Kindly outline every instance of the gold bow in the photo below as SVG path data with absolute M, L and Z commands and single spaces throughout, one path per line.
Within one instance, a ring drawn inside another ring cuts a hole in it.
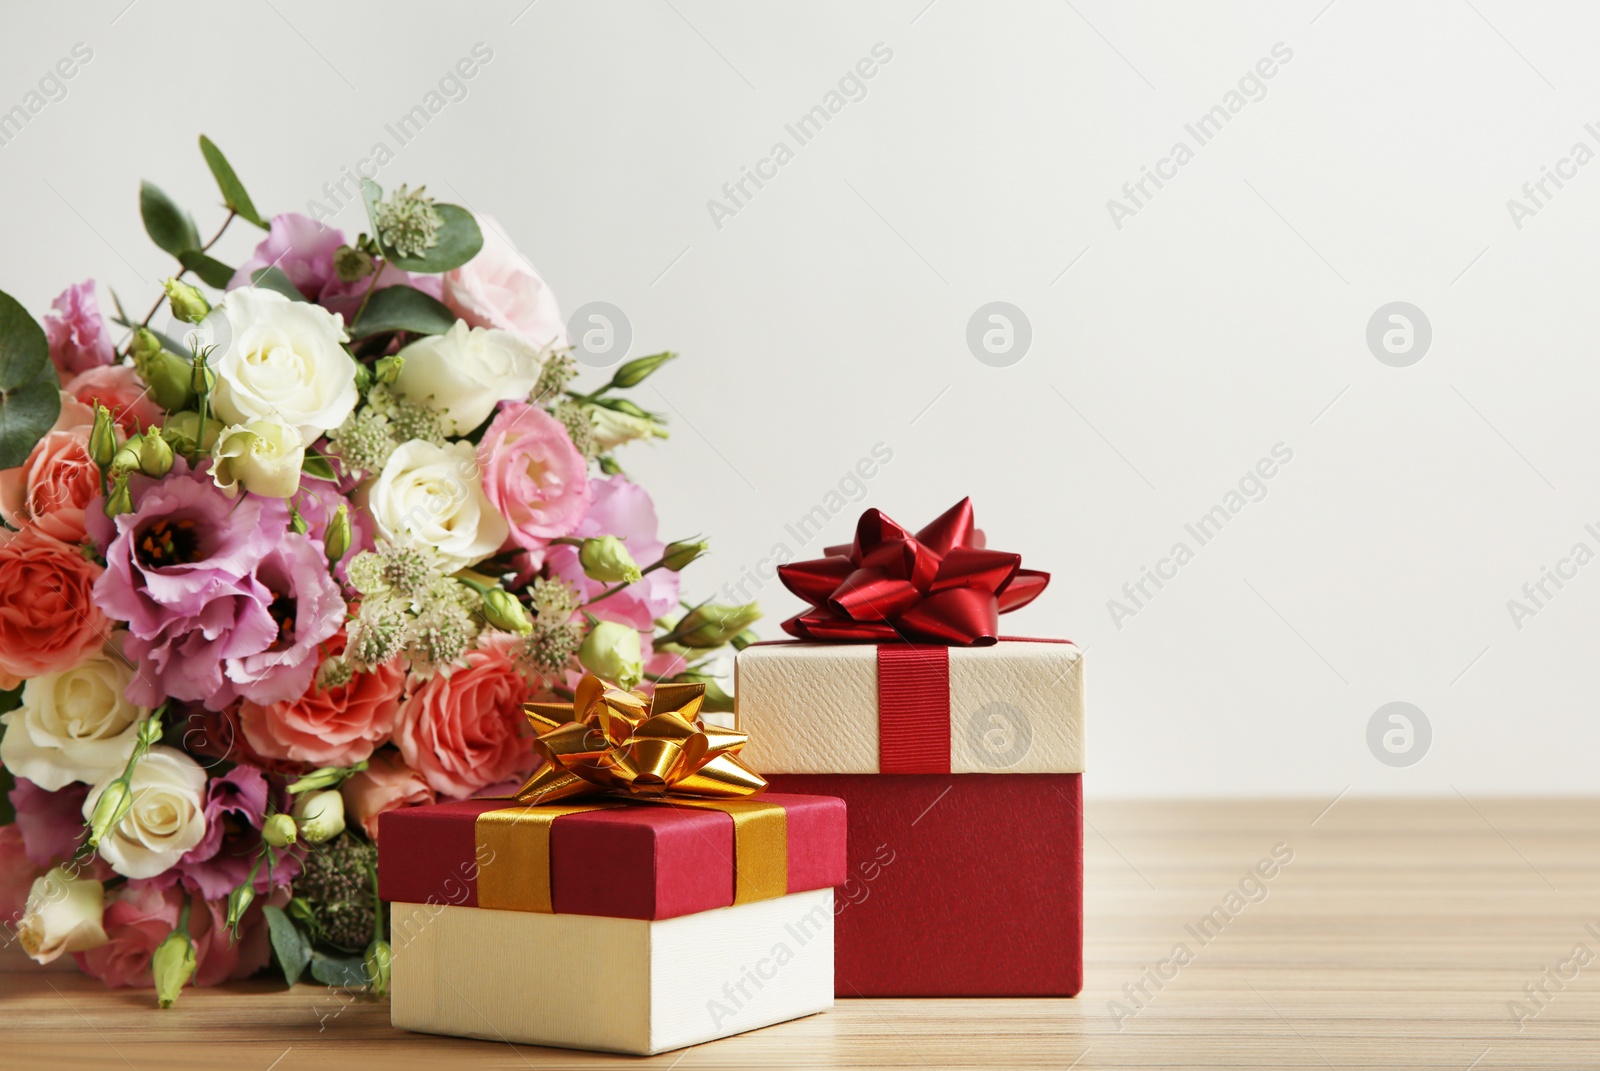
M 706 725 L 698 718 L 705 694 L 702 684 L 657 684 L 653 697 L 613 685 L 591 674 L 579 681 L 572 703 L 527 703 L 523 709 L 538 734 L 533 745 L 546 761 L 514 796 L 520 803 L 537 804 L 603 794 L 641 799 L 683 797 L 727 799 L 756 795 L 767 787 L 766 781 L 736 758 L 748 734 Z

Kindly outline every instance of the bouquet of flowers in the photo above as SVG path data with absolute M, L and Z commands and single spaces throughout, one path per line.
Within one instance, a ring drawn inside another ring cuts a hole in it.
M 377 815 L 393 808 L 510 790 L 536 766 L 523 703 L 567 697 L 584 669 L 631 687 L 665 681 L 706 684 L 709 710 L 732 708 L 714 675 L 722 648 L 747 644 L 757 608 L 680 602 L 678 573 L 707 549 L 697 537 L 664 543 L 650 496 L 624 474 L 614 452 L 628 442 L 666 437 L 663 420 L 623 396 L 675 356 L 665 352 L 620 364 L 605 382 L 581 392 L 554 296 L 492 220 L 410 189 L 361 184 L 370 229 L 355 239 L 298 213 L 263 219 L 223 154 L 203 136 L 199 142 L 228 212 L 215 237 L 203 242 L 190 215 L 148 182 L 139 197 L 146 232 L 177 266 L 142 322 L 116 304 L 109 328 L 90 280 L 61 293 L 41 323 L 0 292 L 0 765 L 0 913 L 23 950 L 42 963 L 66 954 L 109 986 L 154 986 L 164 1007 L 189 983 L 208 985 L 278 965 L 290 984 L 308 973 L 325 984 L 385 988 L 390 954 L 375 879 Z M 234 222 L 266 231 L 244 264 L 227 266 L 212 251 Z

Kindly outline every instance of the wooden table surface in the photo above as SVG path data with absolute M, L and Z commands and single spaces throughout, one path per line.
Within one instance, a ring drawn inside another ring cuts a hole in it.
M 652 1058 L 621 1057 L 406 1034 L 389 1027 L 386 1003 L 362 999 L 346 1004 L 323 988 L 254 982 L 186 993 L 177 1009 L 157 1013 L 149 992 L 109 991 L 76 974 L 28 969 L 0 975 L 0 1068 L 308 1070 L 316 1068 L 590 1068 L 611 1064 L 668 1069 L 792 1067 L 995 1068 L 1153 1068 L 1158 1067 L 1532 1069 L 1600 1067 L 1600 800 L 1444 799 L 1090 803 L 1087 810 L 1087 990 L 1076 1000 L 843 1000 L 827 1014 Z M 1262 885 L 1244 879 L 1278 846 L 1293 859 Z M 1208 928 L 1197 925 L 1231 890 L 1243 893 Z

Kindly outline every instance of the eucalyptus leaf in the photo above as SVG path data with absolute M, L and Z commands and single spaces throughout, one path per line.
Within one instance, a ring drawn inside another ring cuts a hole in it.
M 0 469 L 9 469 L 23 464 L 35 446 L 57 421 L 61 406 L 61 394 L 54 366 L 46 364 L 47 372 L 32 382 L 12 390 L 0 391 Z
M 198 251 L 202 245 L 193 219 L 161 190 L 150 182 L 142 182 L 140 200 L 141 215 L 147 232 L 157 246 L 176 257 L 181 257 L 184 252 Z
M 0 291 L 0 391 L 8 391 L 36 380 L 49 362 L 49 344 L 43 329 L 19 302 Z
M 235 269 L 228 266 L 204 253 L 197 251 L 190 251 L 180 255 L 179 260 L 186 269 L 193 272 L 207 285 L 217 289 L 225 289 L 235 273 Z
M 270 266 L 254 271 L 251 275 L 253 284 L 258 287 L 275 291 L 295 301 L 306 301 L 306 298 L 282 270 L 274 266 Z
M 407 331 L 427 335 L 446 333 L 456 322 L 455 314 L 440 301 L 421 291 L 405 285 L 394 285 L 377 290 L 349 331 L 354 339 L 359 339 L 391 331 Z
M 268 225 L 260 217 L 251 199 L 224 154 L 208 137 L 201 135 L 199 139 L 200 148 L 224 198 L 226 206 L 240 217 L 262 229 L 268 229 Z
M 378 234 L 377 221 L 377 205 L 381 202 L 383 195 L 382 187 L 371 179 L 363 178 L 360 185 L 364 206 L 368 217 L 371 234 L 375 236 Z
M 417 257 L 403 257 L 384 246 L 385 255 L 390 262 L 403 270 L 421 273 L 443 273 L 468 263 L 482 249 L 483 237 L 479 226 L 469 210 L 451 204 L 435 204 L 435 208 L 444 222 L 437 233 L 437 242 Z
M 309 968 L 314 979 L 326 985 L 347 988 L 363 988 L 368 982 L 362 955 L 346 956 L 334 956 L 318 951 L 312 951 Z
M 308 448 L 304 455 L 302 463 L 302 472 L 315 477 L 331 481 L 337 480 L 337 474 L 330 460 L 313 449 Z
M 312 960 L 313 952 L 310 940 L 280 907 L 267 905 L 262 908 L 267 921 L 272 948 L 276 955 L 287 985 L 294 985 L 301 977 Z

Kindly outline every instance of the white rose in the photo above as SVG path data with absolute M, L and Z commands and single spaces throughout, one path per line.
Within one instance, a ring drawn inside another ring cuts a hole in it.
M 240 489 L 267 497 L 288 499 L 298 491 L 305 452 L 304 443 L 296 429 L 272 420 L 256 420 L 223 429 L 217 440 L 211 478 L 228 497 L 235 497 Z
M 446 572 L 466 567 L 496 552 L 509 536 L 509 525 L 483 494 L 474 450 L 470 443 L 458 442 L 441 447 L 422 440 L 411 440 L 398 447 L 362 496 L 379 535 L 391 542 L 404 536 L 433 549 Z
M 393 388 L 396 393 L 443 414 L 455 434 L 465 434 L 485 421 L 499 401 L 527 398 L 537 383 L 543 363 L 540 350 L 519 336 L 500 329 L 471 328 L 459 319 L 446 334 L 422 338 L 399 351 L 404 363 Z
M 99 841 L 98 854 L 117 872 L 131 878 L 150 878 L 165 872 L 205 836 L 206 822 L 203 809 L 206 773 L 192 758 L 177 749 L 158 745 L 147 752 L 135 768 L 130 783 L 132 805 L 122 819 Z M 95 805 L 113 777 L 95 786 L 84 802 L 82 813 L 86 820 L 93 816 Z
M 18 938 L 26 954 L 41 964 L 48 963 L 67 953 L 85 951 L 105 944 L 108 939 L 103 927 L 103 887 L 99 881 L 78 878 L 58 866 L 35 880 L 30 890 L 24 913 L 17 927 Z
M 201 342 L 219 347 L 208 361 L 217 378 L 211 404 L 227 424 L 243 424 L 253 420 L 271 419 L 296 427 L 304 441 L 312 442 L 323 432 L 339 427 L 357 406 L 356 363 L 340 344 L 348 340 L 341 317 L 311 303 L 293 301 L 273 291 L 245 286 L 229 292 L 200 326 Z
M 99 653 L 73 669 L 36 676 L 25 683 L 18 708 L 0 717 L 7 730 L 0 744 L 0 762 L 15 774 L 53 792 L 74 781 L 94 783 L 122 771 L 136 743 L 139 723 L 148 711 L 126 700 L 125 693 L 134 671 L 115 657 Z

